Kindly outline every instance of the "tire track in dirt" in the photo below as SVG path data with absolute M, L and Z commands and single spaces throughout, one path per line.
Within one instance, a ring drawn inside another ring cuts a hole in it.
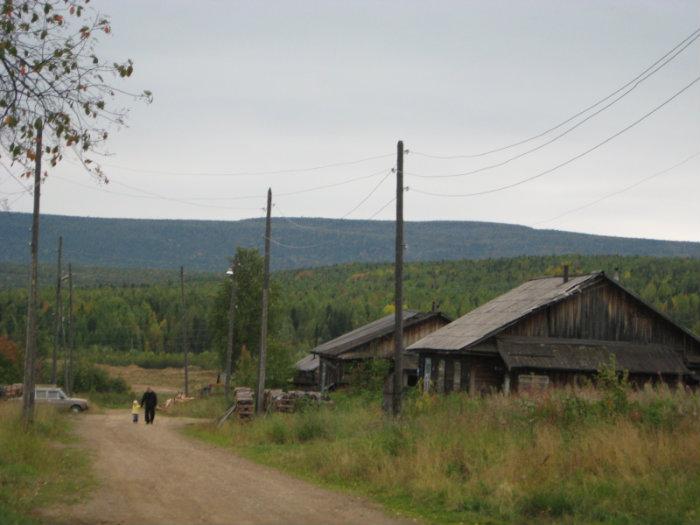
M 72 506 L 62 505 L 43 512 L 43 518 L 53 524 L 104 525 L 259 524 L 393 524 L 414 522 L 389 517 L 377 506 L 363 499 L 326 490 L 239 457 L 226 450 L 186 438 L 177 430 L 193 420 L 181 418 L 157 417 L 154 425 L 132 424 L 127 410 L 95 415 L 86 415 L 77 421 L 77 430 L 82 442 L 94 456 L 94 470 L 100 485 L 84 502 Z

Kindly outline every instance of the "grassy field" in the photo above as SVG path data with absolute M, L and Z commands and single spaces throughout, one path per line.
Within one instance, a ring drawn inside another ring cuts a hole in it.
M 651 390 L 632 393 L 617 383 L 602 391 L 557 391 L 533 397 L 496 395 L 478 400 L 462 395 L 417 397 L 408 401 L 402 418 L 392 421 L 381 414 L 378 401 L 362 396 L 336 395 L 334 406 L 287 415 L 278 413 L 247 424 L 233 422 L 220 429 L 208 424 L 188 428 L 189 434 L 316 483 L 368 496 L 400 513 L 439 523 L 536 523 L 675 524 L 700 523 L 700 397 L 694 393 Z
M 158 392 L 164 394 L 176 394 L 184 389 L 184 373 L 182 368 L 173 368 L 151 369 L 143 368 L 136 365 L 120 366 L 115 366 L 99 364 L 98 367 L 108 372 L 110 376 L 122 378 L 134 392 L 143 392 L 148 385 Z M 193 365 L 189 371 L 189 382 L 190 392 L 194 392 L 206 385 L 216 383 L 217 371 L 202 369 Z
M 33 428 L 27 432 L 22 431 L 19 424 L 19 413 L 20 403 L 0 402 L 0 522 L 4 525 L 20 525 L 37 523 L 33 517 L 35 511 L 52 503 L 74 501 L 94 484 L 89 467 L 89 460 L 83 451 L 74 447 L 75 443 L 71 430 L 71 418 L 75 416 L 49 409 L 38 410 L 36 422 Z

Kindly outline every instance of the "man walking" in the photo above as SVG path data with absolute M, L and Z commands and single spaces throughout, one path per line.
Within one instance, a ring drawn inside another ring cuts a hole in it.
M 145 420 L 146 424 L 152 424 L 154 420 L 155 416 L 155 411 L 157 403 L 157 396 L 155 392 L 148 386 L 143 396 L 141 402 L 141 406 L 145 408 Z

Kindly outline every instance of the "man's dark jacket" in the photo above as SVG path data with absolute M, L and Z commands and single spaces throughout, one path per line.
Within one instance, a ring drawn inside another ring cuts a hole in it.
M 145 392 L 142 398 L 141 402 L 141 406 L 145 406 L 147 408 L 155 408 L 157 404 L 157 397 L 155 392 Z

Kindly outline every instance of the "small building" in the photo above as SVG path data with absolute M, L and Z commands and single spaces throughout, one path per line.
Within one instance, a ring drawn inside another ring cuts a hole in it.
M 419 373 L 426 387 L 439 392 L 466 391 L 473 394 L 576 384 L 586 378 L 590 379 L 613 358 L 617 368 L 627 370 L 632 383 L 658 382 L 695 384 L 700 370 L 700 339 L 612 279 L 600 272 L 569 278 L 565 270 L 565 276 L 531 280 L 492 300 L 409 346 L 406 350 L 419 358 Z
M 296 378 L 303 381 L 313 376 L 321 389 L 334 388 L 351 382 L 351 370 L 361 364 L 376 359 L 393 360 L 395 315 L 390 314 L 324 343 L 311 350 L 311 354 L 298 362 Z M 421 312 L 406 309 L 403 313 L 404 333 L 404 346 L 409 345 L 449 323 L 450 319 L 440 312 Z M 417 377 L 417 357 L 412 354 L 406 354 L 403 363 L 405 383 L 410 385 L 415 384 Z
M 309 354 L 304 357 L 295 363 L 295 373 L 293 382 L 296 387 L 305 390 L 313 390 L 318 388 L 320 384 L 320 360 L 317 354 Z

